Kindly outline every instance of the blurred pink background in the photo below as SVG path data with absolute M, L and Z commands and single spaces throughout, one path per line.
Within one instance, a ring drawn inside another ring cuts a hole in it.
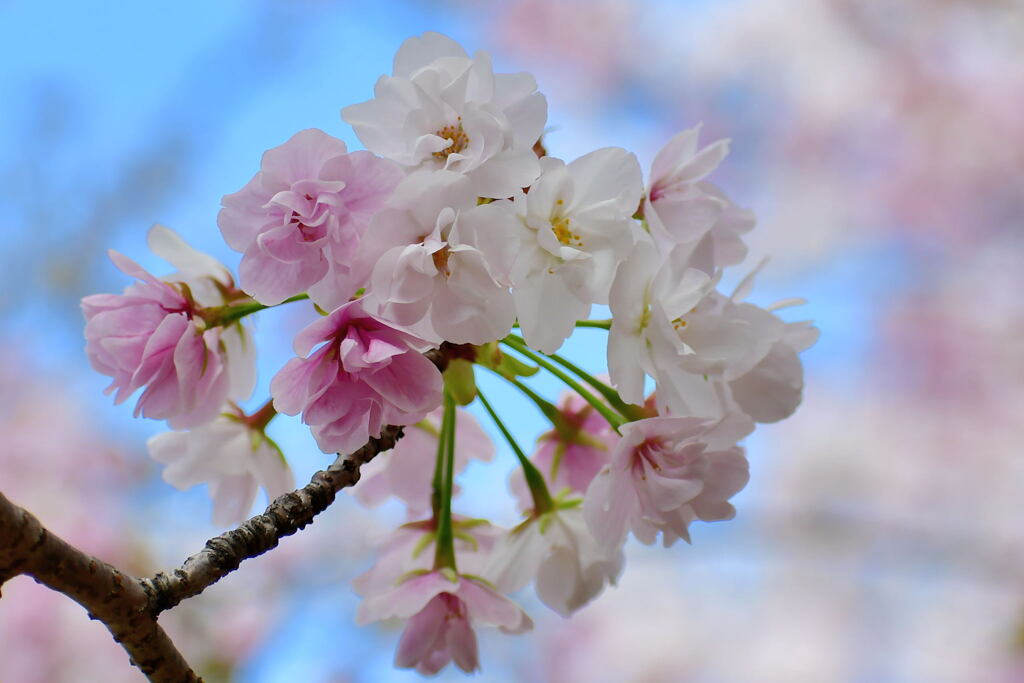
M 145 230 L 159 220 L 234 265 L 213 224 L 221 195 L 236 190 L 254 172 L 260 153 L 300 129 L 317 125 L 357 146 L 336 115 L 341 106 L 365 99 L 404 37 L 434 29 L 494 55 L 497 71 L 533 71 L 550 104 L 548 151 L 567 160 L 607 144 L 635 150 L 644 168 L 673 133 L 703 121 L 703 141 L 730 136 L 733 150 L 713 179 L 759 217 L 749 260 L 729 276 L 738 279 L 764 256 L 772 257 L 754 292 L 758 303 L 799 295 L 811 302 L 791 315 L 816 319 L 823 338 L 806 356 L 805 405 L 786 423 L 761 428 L 749 443 L 752 483 L 736 498 L 737 520 L 693 529 L 694 545 L 667 550 L 631 545 L 622 583 L 568 622 L 521 596 L 539 626 L 528 637 L 482 637 L 483 678 L 489 681 L 1024 681 L 1024 304 L 1024 5 L 1014 0 L 644 0 L 402 1 L 380 6 L 306 1 L 296 2 L 161 3 L 119 12 L 15 1 L 0 2 L 0 23 L 19 35 L 0 49 L 0 88 L 9 104 L 0 131 L 0 230 L 4 238 L 0 381 L 0 490 L 81 547 L 139 574 L 175 565 L 215 532 L 203 492 L 178 493 L 162 482 L 142 443 L 161 426 L 132 421 L 128 406 L 111 407 L 81 351 L 80 296 L 123 286 L 102 254 L 110 246 L 143 260 Z M 167 617 L 167 627 L 209 680 L 406 681 L 417 677 L 390 667 L 396 629 L 356 629 L 349 580 L 371 561 L 373 539 L 400 519 L 344 501 L 309 529 Z M 5 585 L 0 603 L 0 681 L 141 680 L 118 647 L 78 606 L 21 578 Z M 484 501 L 502 490 L 513 460 L 507 456 L 465 485 L 471 511 L 509 521 Z M 324 462 L 300 436 L 280 434 L 300 481 Z M 271 338 L 278 321 L 262 320 L 263 387 L 291 341 Z

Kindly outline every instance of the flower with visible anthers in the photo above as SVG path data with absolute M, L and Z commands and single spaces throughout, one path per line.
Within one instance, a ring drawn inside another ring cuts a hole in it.
M 440 34 L 430 32 L 405 40 L 395 57 L 392 76 L 381 76 L 376 85 L 374 99 L 343 108 L 342 115 L 368 149 L 403 166 L 409 172 L 444 169 L 469 176 L 476 196 L 503 199 L 534 182 L 540 171 L 533 147 L 543 133 L 547 112 L 546 98 L 536 91 L 536 80 L 528 74 L 494 74 L 488 53 L 479 50 L 471 59 L 459 44 Z
M 496 203 L 478 204 L 469 178 L 449 171 L 413 173 L 397 188 L 388 208 L 380 212 L 372 222 L 359 255 L 359 261 L 372 267 L 366 305 L 385 318 L 410 329 L 430 341 L 481 344 L 501 338 L 511 329 L 515 316 L 507 282 L 507 254 L 515 252 L 515 242 L 509 239 L 494 241 L 495 236 L 514 238 L 513 229 L 502 224 L 511 218 Z
M 588 317 L 592 303 L 607 303 L 608 291 L 617 266 L 628 254 L 637 239 L 637 226 L 631 217 L 642 192 L 641 170 L 634 155 L 620 148 L 602 148 L 569 163 L 550 157 L 541 160 L 543 172 L 527 193 L 518 192 L 512 201 L 495 203 L 516 214 L 516 226 L 521 245 L 512 268 L 512 281 L 517 313 L 526 341 L 535 348 L 548 353 L 555 351 L 571 332 L 576 320 Z

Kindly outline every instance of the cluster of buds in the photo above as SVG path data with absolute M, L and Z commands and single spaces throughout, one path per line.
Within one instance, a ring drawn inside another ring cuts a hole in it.
M 149 447 L 171 483 L 181 487 L 208 481 L 218 521 L 242 518 L 262 485 L 272 497 L 293 485 L 285 458 L 263 430 L 279 414 L 300 415 L 325 453 L 354 451 L 388 425 L 407 425 L 399 446 L 368 464 L 354 495 L 369 506 L 393 496 L 406 503 L 410 519 L 384 543 L 376 566 L 353 582 L 364 599 L 358 620 L 408 619 L 395 664 L 434 674 L 452 661 L 466 672 L 479 667 L 474 626 L 495 626 L 512 634 L 529 628 L 533 622 L 507 595 L 532 583 L 542 603 L 568 617 L 618 579 L 625 564 L 623 548 L 630 532 L 642 543 L 688 541 L 690 523 L 732 518 L 730 499 L 749 479 L 742 441 L 758 422 L 775 422 L 791 415 L 801 400 L 803 373 L 798 354 L 816 341 L 817 330 L 805 322 L 785 323 L 772 311 L 746 302 L 752 274 L 730 296 L 717 291 L 723 268 L 746 258 L 745 236 L 755 218 L 707 180 L 728 152 L 727 140 L 700 147 L 697 127 L 678 134 L 656 155 L 646 185 L 636 156 L 622 148 L 602 148 L 569 162 L 547 155 L 542 142 L 547 104 L 531 74 L 495 74 L 485 51 L 471 56 L 444 35 L 429 33 L 407 40 L 396 53 L 392 75 L 379 78 L 373 99 L 341 110 L 368 151 L 348 152 L 344 143 L 319 130 L 305 130 L 264 154 L 260 170 L 242 190 L 226 196 L 217 222 L 228 245 L 242 254 L 237 285 L 225 267 L 191 249 L 165 227 L 153 228 L 150 246 L 179 270 L 159 280 L 119 254 L 111 254 L 117 266 L 140 281 L 121 294 L 85 298 L 87 353 L 97 370 L 112 377 L 119 402 L 144 386 L 135 411 L 181 430 L 154 437 Z M 465 406 L 478 401 L 520 461 L 510 485 L 524 515 L 510 530 L 453 513 L 457 476 L 471 458 L 492 459 L 494 447 Z M 324 315 L 294 336 L 295 355 L 272 379 L 270 400 L 250 416 L 237 407 L 253 392 L 254 354 L 246 317 L 264 308 L 306 299 Z M 552 424 L 529 457 L 474 380 L 477 369 L 492 373 L 523 391 Z M 556 352 L 578 326 L 607 329 L 608 376 L 596 377 Z M 521 380 L 542 370 L 565 382 L 567 393 L 556 405 Z M 423 353 L 442 346 L 460 349 L 443 374 Z M 593 305 L 610 305 L 611 319 L 589 320 Z

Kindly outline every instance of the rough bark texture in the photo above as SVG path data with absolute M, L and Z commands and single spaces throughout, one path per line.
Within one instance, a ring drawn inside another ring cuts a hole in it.
M 102 621 L 115 639 L 127 652 L 132 663 L 153 681 L 176 683 L 199 680 L 157 622 L 149 608 L 149 597 L 138 580 L 122 573 L 112 566 L 79 550 L 45 528 L 34 515 L 12 503 L 0 493 L 0 578 L 5 580 L 19 574 L 26 574 L 40 583 L 73 599 L 86 609 L 90 618 Z
M 38 582 L 75 600 L 87 610 L 90 618 L 101 620 L 129 655 L 131 662 L 151 680 L 160 683 L 188 683 L 200 680 L 156 621 L 160 613 L 199 593 L 235 569 L 245 560 L 262 554 L 277 546 L 280 539 L 305 527 L 335 500 L 338 491 L 359 482 L 359 468 L 378 454 L 393 447 L 402 434 L 401 426 L 386 426 L 378 438 L 372 438 L 362 448 L 348 456 L 339 455 L 330 467 L 313 475 L 311 482 L 301 489 L 278 497 L 263 513 L 208 541 L 204 549 L 188 558 L 180 568 L 169 573 L 160 572 L 150 579 L 139 579 L 124 574 L 111 565 L 86 554 L 47 530 L 34 515 L 14 504 L 0 493 L 0 589 L 5 581 L 20 574 L 31 576 Z M 462 347 L 445 344 L 424 354 L 442 371 Z
M 278 497 L 263 513 L 208 541 L 204 549 L 188 558 L 180 568 L 169 573 L 159 572 L 151 579 L 138 579 L 124 574 L 112 566 L 77 549 L 43 527 L 37 518 L 0 494 L 0 583 L 22 573 L 80 603 L 92 618 L 102 621 L 133 662 L 150 680 L 165 683 L 200 681 L 156 621 L 160 613 L 199 593 L 235 569 L 245 560 L 262 554 L 277 546 L 280 539 L 305 527 L 334 501 L 339 490 L 359 482 L 359 468 L 378 454 L 393 447 L 402 434 L 402 426 L 386 426 L 378 438 L 372 438 L 362 448 L 347 457 L 339 455 L 331 466 L 315 474 L 304 488 Z
M 143 579 L 140 584 L 149 596 L 149 611 L 154 616 L 187 598 L 196 595 L 238 567 L 243 560 L 260 555 L 277 546 L 282 537 L 293 534 L 312 522 L 314 517 L 328 507 L 342 488 L 352 486 L 359 481 L 359 468 L 379 453 L 391 449 L 402 434 L 402 427 L 388 426 L 382 432 L 380 438 L 373 438 L 359 450 L 347 457 L 339 456 L 327 470 L 317 472 L 305 487 L 277 498 L 264 513 L 250 519 L 237 528 L 209 540 L 203 550 L 187 559 L 180 568 L 169 573 L 159 572 L 151 579 Z

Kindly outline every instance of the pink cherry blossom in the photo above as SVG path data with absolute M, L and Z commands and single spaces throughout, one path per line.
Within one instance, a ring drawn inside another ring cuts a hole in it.
M 395 658 L 396 667 L 415 668 L 421 673 L 431 675 L 437 673 L 453 660 L 458 667 L 469 674 L 479 668 L 476 636 L 473 630 L 474 625 L 499 627 L 505 633 L 520 633 L 533 627 L 532 621 L 520 607 L 482 581 L 457 574 L 449 569 L 414 576 L 385 593 L 367 598 L 357 611 L 357 622 L 363 624 L 383 619 L 400 618 L 409 620 L 402 635 Z
M 552 494 L 558 496 L 566 493 L 582 495 L 601 468 L 608 463 L 613 448 L 620 438 L 606 419 L 597 412 L 590 403 L 574 392 L 564 392 L 558 407 L 569 433 L 561 433 L 555 428 L 538 437 L 537 447 L 530 459 L 544 476 L 548 487 Z M 513 473 L 510 487 L 520 504 L 521 509 L 526 510 L 532 508 L 532 500 L 521 469 L 517 468 Z
M 405 428 L 403 437 L 390 452 L 383 453 L 361 467 L 360 481 L 351 491 L 363 505 L 376 506 L 393 494 L 407 505 L 410 516 L 421 516 L 431 510 L 432 482 L 437 452 L 437 442 L 443 411 L 438 408 L 420 422 Z M 494 444 L 472 414 L 459 408 L 456 413 L 455 468 L 456 477 L 473 458 L 488 462 L 494 457 Z M 453 494 L 457 494 L 460 488 L 456 485 Z
M 229 270 L 215 258 L 192 247 L 170 228 L 157 224 L 152 227 L 147 236 L 147 245 L 153 253 L 177 268 L 175 272 L 162 277 L 163 281 L 186 286 L 192 302 L 204 308 L 214 308 L 249 298 L 237 287 Z M 252 394 L 256 380 L 256 349 L 248 324 L 243 320 L 223 328 L 221 334 L 222 354 L 228 358 L 230 386 L 228 397 L 235 402 L 244 401 Z
M 374 213 L 381 208 L 404 173 L 397 166 L 362 150 L 349 154 L 345 143 L 317 129 L 306 129 L 264 154 L 259 172 L 240 192 L 225 196 L 217 222 L 228 245 L 244 254 L 240 266 L 240 285 L 258 301 L 272 306 L 291 296 L 308 291 L 313 301 L 328 311 L 345 302 L 363 284 L 351 278 L 350 266 L 362 235 Z
M 109 256 L 119 269 L 138 280 L 121 294 L 99 294 L 83 297 L 81 304 L 86 320 L 86 352 L 94 369 L 113 378 L 106 392 L 116 391 L 114 404 L 119 404 L 140 388 L 146 387 L 136 403 L 135 415 L 167 420 L 174 429 L 188 428 L 213 420 L 228 397 L 244 399 L 251 390 L 253 356 L 241 353 L 245 334 L 239 324 L 228 329 L 207 326 L 189 288 L 159 280 L 129 258 L 112 251 Z M 229 365 L 230 349 L 237 352 Z
M 753 424 L 746 416 L 732 415 L 720 422 L 690 417 L 654 417 L 626 424 L 621 428 L 622 438 L 612 454 L 610 463 L 593 480 L 584 498 L 583 513 L 595 537 L 606 549 L 621 547 L 630 529 L 642 543 L 651 545 L 661 531 L 666 548 L 680 538 L 689 541 L 688 524 L 697 519 L 707 521 L 731 519 L 736 512 L 727 500 L 744 487 L 748 479 L 748 465 L 742 449 L 735 444 L 753 430 Z
M 422 347 L 423 341 L 365 312 L 360 300 L 355 300 L 338 308 L 329 315 L 310 324 L 295 337 L 294 348 L 299 357 L 289 361 L 271 381 L 271 391 L 277 411 L 291 415 L 302 413 L 302 420 L 310 426 L 320 448 L 325 452 L 350 452 L 362 446 L 370 436 L 379 436 L 382 427 L 389 424 L 406 425 L 418 422 L 439 405 L 441 398 L 441 374 L 433 364 L 413 347 Z

